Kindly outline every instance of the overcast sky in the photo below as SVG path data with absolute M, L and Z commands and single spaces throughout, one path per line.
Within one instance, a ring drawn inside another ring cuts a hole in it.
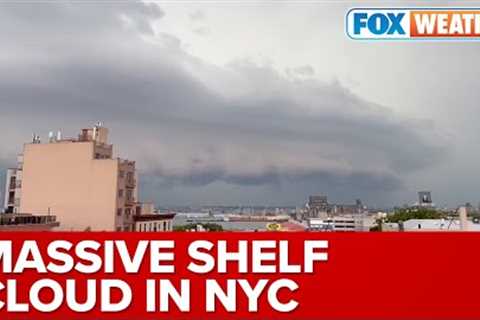
M 109 127 L 117 155 L 136 160 L 140 171 L 142 200 L 154 200 L 158 205 L 203 204 L 233 204 L 300 205 L 312 194 L 326 194 L 332 202 L 352 202 L 359 197 L 372 206 L 414 203 L 417 190 L 432 190 L 436 204 L 454 206 L 469 201 L 476 205 L 480 200 L 479 158 L 480 42 L 361 42 L 350 40 L 344 33 L 344 15 L 350 7 L 380 4 L 341 1 L 267 2 L 142 3 L 138 2 L 50 2 L 5 2 L 0 5 L 0 171 L 14 164 L 16 155 L 35 132 L 45 139 L 50 131 L 62 130 L 66 136 L 75 136 L 79 128 L 102 121 Z M 437 4 L 480 6 L 480 1 L 457 2 L 451 1 Z M 423 2 L 394 1 L 391 6 L 416 5 Z

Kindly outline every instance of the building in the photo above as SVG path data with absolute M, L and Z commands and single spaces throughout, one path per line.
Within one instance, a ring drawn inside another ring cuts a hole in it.
M 4 201 L 4 207 L 5 213 L 14 213 L 18 212 L 19 202 L 19 198 L 20 191 L 19 191 L 21 180 L 17 180 L 17 175 L 19 178 L 19 171 L 15 168 L 9 168 L 6 173 Z
M 327 216 L 330 209 L 328 202 L 327 196 L 321 195 L 318 195 L 314 196 L 309 196 L 309 199 L 307 205 L 306 218 L 316 218 L 325 217 Z
M 173 231 L 173 219 L 175 214 L 171 213 L 167 214 L 155 213 L 150 214 L 142 214 L 134 216 L 134 231 L 141 232 L 158 232 Z
M 419 191 L 418 194 L 418 206 L 423 207 L 433 207 L 435 206 L 432 200 L 431 192 L 429 191 Z
M 23 214 L 8 213 L 0 215 L 0 231 L 48 231 L 59 226 L 59 224 L 56 220 L 56 216 L 48 215 L 37 215 Z
M 7 175 L 6 208 L 8 212 L 23 213 L 35 213 L 41 215 L 55 215 L 60 225 L 58 230 L 73 231 L 133 231 L 135 227 L 134 215 L 138 204 L 137 197 L 137 184 L 135 162 L 113 157 L 113 145 L 108 143 L 108 129 L 99 123 L 92 128 L 82 129 L 77 138 L 63 139 L 60 132 L 56 135 L 50 133 L 48 141 L 42 143 L 39 137 L 34 135 L 33 141 L 24 145 L 23 154 L 19 156 L 17 168 L 9 170 Z
M 325 218 L 331 216 L 339 215 L 343 215 L 364 214 L 368 212 L 367 207 L 363 205 L 361 200 L 357 199 L 354 204 L 340 204 L 328 203 L 328 199 L 327 196 L 321 195 L 315 196 L 310 196 L 308 202 L 306 206 L 306 211 L 304 217 L 305 219 L 314 218 Z
M 358 214 L 367 213 L 367 208 L 363 205 L 361 200 L 357 199 L 355 203 L 356 204 L 332 204 L 330 207 L 330 212 L 335 215 L 339 214 L 342 215 L 347 215 Z
M 400 231 L 406 231 L 410 232 L 419 231 L 428 231 L 432 232 L 449 231 L 469 231 L 480 232 L 480 224 L 467 221 L 463 227 L 462 225 L 462 221 L 458 219 L 454 219 L 450 220 L 446 219 L 411 219 L 403 222 L 400 226 Z
M 467 202 L 464 207 L 465 207 L 468 215 L 474 214 L 478 214 L 478 209 L 473 206 L 470 202 Z
M 352 231 L 369 231 L 371 226 L 374 224 L 374 219 L 368 216 L 360 215 L 346 215 L 342 216 L 335 216 L 329 217 L 325 219 L 316 218 L 312 218 L 308 220 L 308 231 Z
M 407 232 L 422 231 L 436 232 L 447 231 L 471 231 L 480 232 L 480 223 L 468 219 L 467 211 L 467 207 L 460 207 L 457 212 L 458 214 L 458 218 L 440 219 L 411 219 L 397 223 L 384 223 L 382 226 L 383 231 L 409 231 Z
M 155 208 L 154 204 L 150 202 L 145 202 L 137 204 L 135 215 L 133 216 L 134 226 L 134 231 L 141 232 L 154 232 L 173 231 L 173 219 L 176 214 L 174 213 L 159 213 Z

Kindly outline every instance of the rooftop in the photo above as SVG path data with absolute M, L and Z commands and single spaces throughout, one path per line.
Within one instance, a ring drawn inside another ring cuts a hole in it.
M 14 213 L 16 214 L 6 213 L 4 214 L 0 214 L 0 230 L 12 227 L 17 227 L 19 228 L 27 226 L 38 226 L 55 227 L 59 226 L 59 222 L 56 221 L 56 215 L 42 215 L 24 214 Z
M 134 215 L 133 217 L 134 221 L 151 221 L 168 219 L 172 219 L 175 217 L 175 213 L 168 213 L 164 214 L 158 213 L 160 214 L 154 214 Z

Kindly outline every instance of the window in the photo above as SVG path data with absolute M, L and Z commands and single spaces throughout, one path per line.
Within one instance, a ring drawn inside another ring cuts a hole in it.
M 131 209 L 130 208 L 126 208 L 125 210 L 125 214 L 128 218 L 129 217 L 131 213 Z
M 121 230 L 121 227 L 117 227 L 116 230 L 118 232 L 122 231 Z
M 124 190 L 123 189 L 119 189 L 118 191 L 118 195 L 120 198 L 123 197 L 124 193 Z
M 9 190 L 10 189 L 15 189 L 16 185 L 16 177 L 11 177 L 10 182 Z
M 122 214 L 122 208 L 118 208 L 117 211 L 117 216 L 121 216 Z
M 166 231 L 167 229 L 167 222 L 165 221 L 163 221 L 163 230 Z
M 15 194 L 13 191 L 9 193 L 8 204 L 14 204 L 15 198 Z

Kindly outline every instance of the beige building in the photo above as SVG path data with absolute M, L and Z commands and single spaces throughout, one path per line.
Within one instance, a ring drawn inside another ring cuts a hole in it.
M 38 137 L 34 136 L 33 142 L 24 145 L 23 155 L 19 157 L 18 168 L 9 170 L 7 181 L 9 188 L 6 193 L 6 206 L 9 211 L 16 213 L 32 213 L 42 215 L 55 215 L 60 224 L 59 230 L 72 231 L 134 231 L 134 222 L 133 218 L 138 204 L 137 199 L 135 162 L 113 157 L 113 147 L 108 142 L 108 129 L 99 124 L 92 128 L 83 129 L 76 139 L 62 139 L 60 132 L 55 136 L 51 133 L 47 142 L 42 143 Z

